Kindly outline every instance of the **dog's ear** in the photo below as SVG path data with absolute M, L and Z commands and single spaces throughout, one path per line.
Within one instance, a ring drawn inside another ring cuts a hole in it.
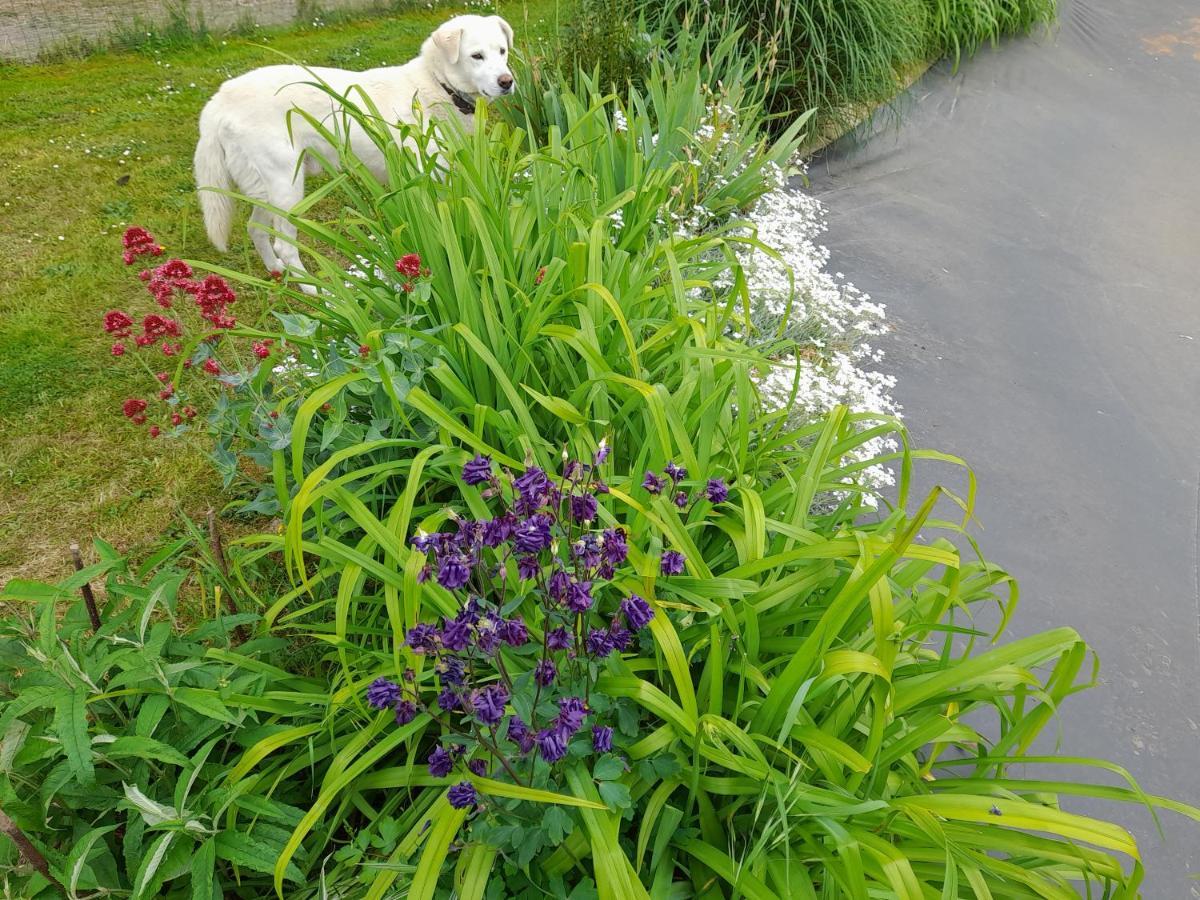
M 434 31 L 433 38 L 435 43 L 447 58 L 448 62 L 452 65 L 457 63 L 460 55 L 461 42 L 464 29 L 460 26 L 454 26 L 449 22 Z
M 514 33 L 512 28 L 506 20 L 500 16 L 497 15 L 492 17 L 496 22 L 506 37 L 507 47 L 510 51 L 513 46 L 513 41 Z

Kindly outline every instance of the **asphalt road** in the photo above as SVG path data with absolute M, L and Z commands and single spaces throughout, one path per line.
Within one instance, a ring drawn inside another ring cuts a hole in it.
M 1023 595 L 1013 635 L 1062 624 L 1075 626 L 1100 654 L 1102 685 L 1069 701 L 1062 714 L 1063 754 L 1102 755 L 1131 769 L 1145 789 L 1200 805 L 1200 591 L 1197 550 L 1200 496 L 1200 3 L 1195 0 L 1064 0 L 1055 32 L 986 49 L 955 72 L 937 65 L 902 98 L 900 126 L 884 121 L 867 142 L 842 141 L 812 164 L 813 189 L 828 206 L 833 265 L 887 307 L 896 331 L 883 342 L 907 419 L 918 443 L 965 456 L 979 474 L 981 538 L 986 555 L 1019 577 Z M 1143 895 L 1152 900 L 1200 897 L 1200 826 L 1166 813 L 1164 841 L 1144 810 L 1073 802 L 1073 811 L 1110 814 L 1138 836 L 1148 873 Z

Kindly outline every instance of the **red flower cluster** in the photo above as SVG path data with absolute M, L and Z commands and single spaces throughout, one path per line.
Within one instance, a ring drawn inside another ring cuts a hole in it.
M 252 347 L 253 352 L 258 359 L 265 359 L 269 357 L 271 353 L 271 347 L 273 343 L 273 339 L 265 339 L 267 340 L 253 342 Z
M 405 255 L 398 260 L 395 265 L 397 272 L 410 278 L 415 278 L 420 276 L 422 271 L 421 266 L 421 259 L 419 255 L 415 253 L 411 253 Z
M 190 279 L 194 271 L 180 259 L 172 259 L 152 272 L 144 271 L 139 275 L 147 284 L 147 289 L 159 305 L 165 308 L 171 308 L 174 294 L 176 290 L 192 293 L 196 291 L 196 283 Z
M 124 312 L 119 310 L 114 310 L 107 312 L 104 316 L 104 327 L 105 331 L 117 337 L 128 337 L 133 323 L 132 318 Z
M 125 416 L 130 419 L 136 424 L 143 424 L 146 419 L 144 413 L 147 407 L 147 401 L 137 398 L 130 398 L 125 400 L 122 406 L 122 411 Z
M 210 274 L 200 282 L 195 293 L 196 304 L 200 307 L 202 316 L 218 328 L 225 329 L 233 328 L 236 323 L 234 317 L 228 314 L 228 306 L 235 302 L 236 296 L 224 279 L 219 276 Z
M 163 253 L 164 248 L 158 244 L 152 235 L 145 229 L 137 226 L 133 226 L 126 230 L 123 236 L 123 242 L 124 248 L 123 259 L 126 265 L 131 265 L 138 257 L 143 255 L 158 256 Z
M 211 357 L 204 361 L 203 367 L 204 371 L 215 376 L 220 374 L 221 372 L 220 366 L 214 358 Z

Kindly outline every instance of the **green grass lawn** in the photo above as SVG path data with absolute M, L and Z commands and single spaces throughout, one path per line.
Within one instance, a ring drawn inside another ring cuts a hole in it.
M 106 309 L 135 306 L 145 312 L 150 297 L 120 259 L 120 234 L 132 222 L 148 227 L 172 254 L 258 271 L 261 263 L 243 239 L 222 259 L 204 239 L 190 168 L 199 110 L 223 80 L 254 67 L 280 61 L 275 49 L 306 63 L 359 69 L 411 59 L 431 29 L 461 8 L 449 6 L 244 39 L 219 37 L 174 50 L 104 55 L 58 64 L 0 68 L 0 200 L 4 225 L 0 230 L 0 585 L 13 576 L 54 578 L 68 570 L 67 545 L 100 536 L 133 553 L 171 527 L 179 509 L 194 515 L 222 502 L 219 483 L 205 457 L 205 441 L 155 442 L 120 416 L 122 399 L 145 392 L 147 382 L 132 360 L 112 360 L 100 320 Z M 519 45 L 550 33 L 556 10 L 555 0 L 531 0 L 499 9 L 517 29 Z M 254 313 L 252 298 L 237 309 L 243 320 Z

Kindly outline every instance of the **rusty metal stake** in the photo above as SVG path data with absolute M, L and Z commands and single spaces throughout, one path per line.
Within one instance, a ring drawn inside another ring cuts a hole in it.
M 0 809 L 0 832 L 10 838 L 17 847 L 22 857 L 40 873 L 48 881 L 62 891 L 63 887 L 53 875 L 47 861 L 13 820 Z
M 95 597 L 90 584 L 86 582 L 79 588 L 86 606 L 94 633 L 101 628 L 101 622 Z M 70 546 L 70 551 L 74 566 L 77 572 L 84 568 L 79 545 L 73 542 Z
M 224 553 L 223 544 L 215 511 L 211 506 L 207 511 L 207 520 L 210 548 L 220 570 L 228 581 L 230 573 L 228 563 Z M 230 614 L 235 616 L 239 612 L 235 601 L 231 593 L 225 592 L 226 605 Z M 247 634 L 244 626 L 239 625 L 234 629 L 234 634 L 239 643 L 244 643 L 247 639 Z

